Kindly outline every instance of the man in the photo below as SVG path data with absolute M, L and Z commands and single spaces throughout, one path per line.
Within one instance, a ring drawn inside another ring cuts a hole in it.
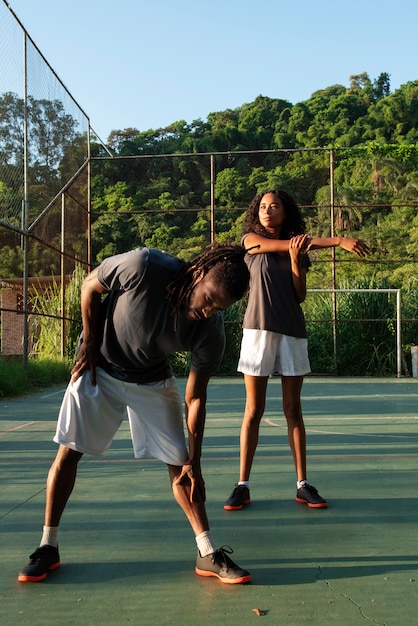
M 143 248 L 108 258 L 87 276 L 81 289 L 81 307 L 83 327 L 77 359 L 61 407 L 54 441 L 60 445 L 48 475 L 44 527 L 40 545 L 18 576 L 20 582 L 36 582 L 45 579 L 49 571 L 60 567 L 57 534 L 61 517 L 74 486 L 78 463 L 84 453 L 99 455 L 106 452 L 127 411 L 135 458 L 154 457 L 167 464 L 174 497 L 183 510 L 193 530 L 197 546 L 196 573 L 202 576 L 215 576 L 224 583 L 245 583 L 251 579 L 249 572 L 236 565 L 228 555 L 233 551 L 227 547 L 219 548 L 212 538 L 205 507 L 205 489 L 200 463 L 204 427 L 207 386 L 211 375 L 216 371 L 224 351 L 225 337 L 221 312 L 242 297 L 248 289 L 249 275 L 242 248 L 233 244 L 212 246 L 188 264 L 159 250 Z M 188 451 L 184 433 L 181 401 L 169 362 L 171 353 L 188 350 L 191 354 L 191 365 L 185 392 L 185 415 L 188 434 Z

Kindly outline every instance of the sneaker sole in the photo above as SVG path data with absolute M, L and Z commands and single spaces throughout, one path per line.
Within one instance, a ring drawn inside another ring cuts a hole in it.
M 226 584 L 239 584 L 246 583 L 251 581 L 251 576 L 250 574 L 237 578 L 233 579 L 229 578 L 224 578 L 214 572 L 204 570 L 200 570 L 197 566 L 194 571 L 200 576 L 207 577 L 216 577 L 222 582 Z
M 245 505 L 249 505 L 251 501 L 250 499 L 247 500 L 242 503 L 244 504 L 238 505 L 229 505 L 225 504 L 223 508 L 225 509 L 223 510 L 241 510 L 244 506 Z
M 47 578 L 48 572 L 56 569 L 60 567 L 61 564 L 59 560 L 58 562 L 50 566 L 47 572 L 39 576 L 21 575 L 18 576 L 18 581 L 21 582 L 40 582 L 45 579 Z
M 307 505 L 310 508 L 326 508 L 328 507 L 328 503 L 316 503 L 318 504 L 310 503 L 306 500 L 299 498 L 295 498 L 296 502 L 302 503 Z

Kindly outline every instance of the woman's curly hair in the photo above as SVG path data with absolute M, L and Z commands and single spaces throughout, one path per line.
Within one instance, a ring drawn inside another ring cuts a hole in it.
M 247 210 L 244 221 L 243 230 L 243 234 L 256 233 L 270 238 L 271 236 L 260 223 L 259 216 L 259 209 L 261 201 L 264 195 L 269 194 L 273 194 L 279 197 L 282 201 L 285 212 L 285 219 L 282 225 L 281 234 L 281 239 L 289 239 L 297 235 L 305 233 L 305 222 L 302 217 L 300 209 L 296 202 L 285 190 L 278 189 L 264 191 L 256 195 L 251 202 Z
M 174 307 L 176 317 L 189 298 L 197 282 L 201 277 L 202 271 L 206 274 L 210 271 L 216 283 L 224 286 L 233 299 L 238 300 L 242 298 L 248 290 L 249 282 L 249 270 L 244 260 L 245 251 L 242 246 L 235 244 L 225 244 L 213 243 L 207 247 L 205 251 L 190 261 L 183 263 L 175 278 L 167 287 L 169 297 Z

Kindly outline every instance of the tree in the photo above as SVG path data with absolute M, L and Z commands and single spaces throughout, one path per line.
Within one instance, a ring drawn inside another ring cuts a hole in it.
M 350 91 L 354 92 L 358 92 L 362 94 L 365 98 L 368 105 L 373 101 L 373 86 L 367 71 L 359 74 L 350 76 Z
M 373 85 L 373 90 L 375 101 L 380 100 L 390 95 L 390 75 L 385 72 L 380 74 L 378 78 L 374 80 Z
M 277 119 L 282 111 L 289 108 L 291 105 L 288 101 L 270 98 L 259 95 L 252 103 L 243 105 L 240 111 L 239 118 L 238 129 L 245 139 L 244 143 L 248 146 L 250 145 L 249 139 L 251 136 L 251 143 L 252 149 L 271 149 L 273 146 L 273 139 L 275 131 Z
M 138 136 L 139 132 L 136 128 L 128 128 L 123 130 L 112 130 L 109 135 L 107 141 L 110 148 L 117 154 L 121 154 L 124 150 L 128 149 L 132 149 L 134 144 L 135 138 Z

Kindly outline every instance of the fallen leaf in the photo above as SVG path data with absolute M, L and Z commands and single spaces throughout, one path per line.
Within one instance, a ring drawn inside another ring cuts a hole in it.
M 252 612 L 256 613 L 256 615 L 261 616 L 263 616 L 265 614 L 264 611 L 258 608 L 254 608 L 253 607 Z

